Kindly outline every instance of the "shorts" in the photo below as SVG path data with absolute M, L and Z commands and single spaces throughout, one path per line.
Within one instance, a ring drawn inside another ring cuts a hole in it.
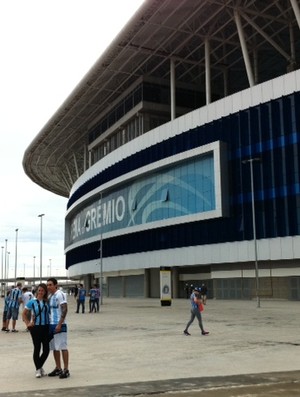
M 50 341 L 50 350 L 54 351 L 67 350 L 67 332 L 62 332 L 58 333 L 55 333 L 53 336 Z
M 9 308 L 7 312 L 7 320 L 11 320 L 10 319 L 14 320 L 18 320 L 19 308 Z

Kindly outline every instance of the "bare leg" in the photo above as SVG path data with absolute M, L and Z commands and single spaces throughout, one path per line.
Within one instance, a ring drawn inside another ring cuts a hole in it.
M 68 350 L 62 350 L 62 356 L 64 364 L 64 369 L 68 369 L 69 358 L 69 354 Z
M 54 358 L 56 366 L 56 368 L 61 369 L 60 351 L 58 351 L 54 350 L 53 353 Z

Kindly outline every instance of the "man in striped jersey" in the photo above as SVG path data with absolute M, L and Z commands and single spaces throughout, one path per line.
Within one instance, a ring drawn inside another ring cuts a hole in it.
M 18 318 L 19 312 L 20 303 L 22 302 L 22 293 L 21 289 L 22 287 L 22 283 L 18 282 L 16 287 L 12 289 L 11 293 L 10 294 L 10 299 L 8 304 L 7 319 L 6 328 L 6 332 L 9 332 L 9 324 L 11 318 L 12 320 L 12 331 L 10 331 L 14 333 L 19 331 L 16 330 L 16 322 Z
M 69 354 L 67 346 L 67 330 L 66 317 L 68 309 L 66 297 L 65 293 L 58 289 L 58 284 L 56 278 L 49 278 L 47 281 L 47 288 L 49 293 L 50 319 L 50 333 L 54 334 L 50 342 L 50 348 L 53 352 L 55 362 L 56 366 L 54 370 L 47 375 L 51 377 L 58 376 L 62 379 L 71 376 L 68 368 L 69 358 Z M 61 362 L 61 354 L 64 366 L 62 370 Z

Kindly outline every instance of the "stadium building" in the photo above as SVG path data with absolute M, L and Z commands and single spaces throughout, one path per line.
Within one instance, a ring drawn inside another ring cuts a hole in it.
M 160 297 L 160 268 L 170 270 L 172 297 L 185 297 L 185 284 L 207 284 L 210 297 L 221 299 L 278 298 L 300 300 L 300 98 L 300 2 L 294 0 L 146 0 L 28 147 L 24 155 L 23 164 L 26 174 L 38 185 L 68 199 L 65 221 L 65 244 L 66 266 L 71 277 L 82 279 L 87 285 L 104 276 L 107 296 L 132 296 Z

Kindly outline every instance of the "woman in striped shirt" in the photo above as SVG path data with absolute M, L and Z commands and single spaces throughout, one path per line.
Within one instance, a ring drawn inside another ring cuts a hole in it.
M 41 283 L 38 287 L 36 295 L 36 298 L 31 299 L 26 305 L 22 314 L 22 318 L 30 332 L 32 339 L 34 348 L 33 355 L 33 359 L 36 369 L 36 378 L 41 378 L 42 376 L 46 376 L 43 366 L 48 357 L 50 349 L 49 348 L 49 316 L 48 293 L 46 284 Z M 27 315 L 31 312 L 31 316 Z

